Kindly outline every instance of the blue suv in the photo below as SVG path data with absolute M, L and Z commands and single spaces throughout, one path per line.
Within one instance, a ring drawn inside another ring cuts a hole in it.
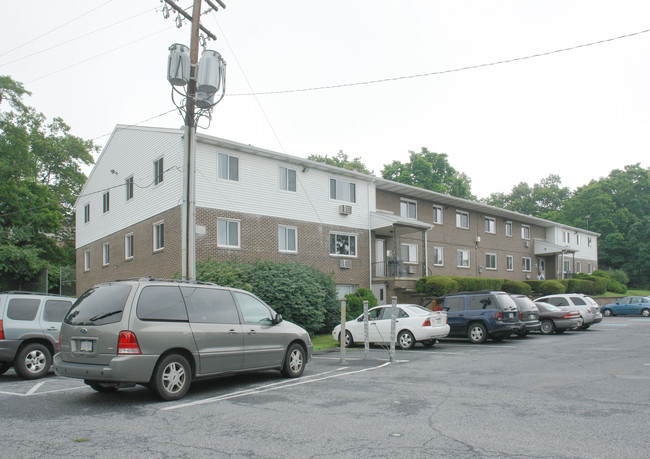
M 479 291 L 477 292 L 464 292 L 447 295 L 437 300 L 438 304 L 442 305 L 447 314 L 450 330 L 449 337 L 466 337 L 473 343 L 478 344 L 483 343 L 489 338 L 495 341 L 500 341 L 517 332 L 525 329 L 519 319 L 519 312 L 516 304 L 508 293 L 500 291 Z

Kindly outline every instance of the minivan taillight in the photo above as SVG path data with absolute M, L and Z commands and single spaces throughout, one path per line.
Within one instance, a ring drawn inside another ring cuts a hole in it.
M 119 336 L 117 353 L 124 355 L 134 355 L 141 354 L 137 339 L 134 333 L 130 331 L 121 331 Z
M 521 311 L 519 312 L 520 320 L 523 320 L 524 316 L 523 318 L 523 311 Z
M 4 331 L 3 326 L 3 322 L 0 318 L 0 339 L 5 339 Z

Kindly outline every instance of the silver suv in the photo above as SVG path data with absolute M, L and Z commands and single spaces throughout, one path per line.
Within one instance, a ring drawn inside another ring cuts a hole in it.
M 298 326 L 286 321 L 256 296 L 246 291 L 218 286 L 213 284 L 178 281 L 156 280 L 147 278 L 99 284 L 85 292 L 70 310 L 61 329 L 61 352 L 54 356 L 54 370 L 59 375 L 82 379 L 92 388 L 100 392 L 111 392 L 140 384 L 150 387 L 164 400 L 177 400 L 185 395 L 194 379 L 252 370 L 279 369 L 286 377 L 298 377 L 303 373 L 305 364 L 311 360 L 313 348 L 308 332 Z
M 569 311 L 575 310 L 579 311 L 582 319 L 582 323 L 578 328 L 583 330 L 588 328 L 592 325 L 601 322 L 603 317 L 600 311 L 600 307 L 597 302 L 590 297 L 579 293 L 571 293 L 569 294 L 554 294 L 536 298 L 535 301 L 539 301 L 549 303 L 564 310 Z
M 0 376 L 13 366 L 17 374 L 26 379 L 35 379 L 43 377 L 49 371 L 54 353 L 58 350 L 59 333 L 62 321 L 74 302 L 74 298 L 48 294 L 17 291 L 0 292 Z

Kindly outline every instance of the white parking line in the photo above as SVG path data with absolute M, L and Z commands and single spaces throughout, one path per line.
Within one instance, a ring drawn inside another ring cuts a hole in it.
M 389 362 L 377 366 L 368 368 L 329 375 L 327 374 L 332 372 L 327 372 L 301 379 L 295 382 L 270 384 L 251 389 L 244 390 L 192 402 L 184 403 L 172 406 L 168 406 L 160 409 L 166 411 L 195 406 L 205 404 L 262 393 L 322 381 L 329 379 L 341 377 L 377 369 L 387 366 L 391 363 Z M 338 369 L 341 370 L 346 369 L 346 367 Z
M 86 386 L 80 386 L 69 388 L 50 390 L 51 391 L 36 392 L 47 382 L 41 381 L 32 387 L 25 393 L 14 392 L 6 391 L 0 391 L 0 394 L 5 395 L 24 397 L 36 396 L 68 391 L 84 389 L 89 388 Z

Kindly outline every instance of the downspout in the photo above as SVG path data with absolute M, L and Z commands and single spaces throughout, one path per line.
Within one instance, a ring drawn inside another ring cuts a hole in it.
M 427 229 L 424 232 L 424 272 L 422 277 L 426 277 L 428 274 L 428 232 L 432 230 L 433 229 L 432 227 Z

